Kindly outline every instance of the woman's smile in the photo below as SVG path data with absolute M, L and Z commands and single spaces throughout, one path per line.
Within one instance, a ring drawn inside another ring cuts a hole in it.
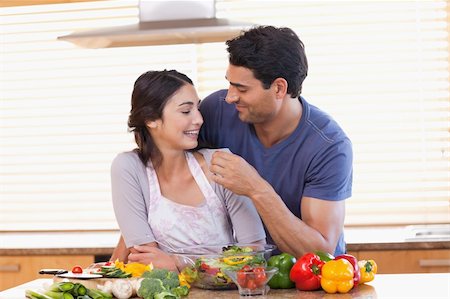
M 199 133 L 199 129 L 194 129 L 196 130 L 190 130 L 184 131 L 184 134 L 191 138 L 192 138 L 197 140 Z

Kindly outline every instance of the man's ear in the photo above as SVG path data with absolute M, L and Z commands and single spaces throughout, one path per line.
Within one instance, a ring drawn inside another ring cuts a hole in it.
M 272 85 L 274 88 L 274 89 L 276 96 L 277 99 L 283 99 L 287 93 L 288 85 L 287 81 L 283 78 L 277 78 L 273 81 Z

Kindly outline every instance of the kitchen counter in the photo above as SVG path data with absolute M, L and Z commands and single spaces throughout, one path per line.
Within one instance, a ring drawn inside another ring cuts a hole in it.
M 329 299 L 336 298 L 418 298 L 443 298 L 447 299 L 450 298 L 450 273 L 432 273 L 428 274 L 380 274 L 375 277 L 375 280 L 367 284 L 358 286 L 345 295 L 341 294 L 328 294 L 323 291 L 305 292 L 293 289 L 287 290 L 270 290 L 266 296 L 256 296 L 253 298 L 278 298 L 282 299 L 286 298 L 297 298 L 308 299 L 325 298 Z M 25 290 L 30 289 L 36 290 L 41 289 L 44 284 L 53 282 L 51 279 L 37 279 L 10 289 L 0 292 L 0 299 L 25 299 Z M 192 289 L 187 298 L 209 299 L 212 298 L 222 299 L 229 298 L 241 298 L 236 290 L 224 291 L 213 291 L 197 289 Z
M 119 238 L 119 231 L 104 231 L 102 232 L 0 232 L 0 256 L 27 255 L 110 255 L 115 247 Z M 348 251 L 371 250 L 411 250 L 434 249 L 450 249 L 450 235 L 440 234 L 435 235 L 423 232 L 424 226 L 407 226 L 405 227 L 345 228 L 345 235 Z M 438 226 L 429 226 L 439 229 L 444 232 L 450 231 L 450 225 L 442 225 Z

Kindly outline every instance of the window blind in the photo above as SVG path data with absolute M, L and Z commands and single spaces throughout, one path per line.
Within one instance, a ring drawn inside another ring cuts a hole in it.
M 227 87 L 224 77 L 227 61 L 224 43 L 95 49 L 82 49 L 55 38 L 74 31 L 129 24 L 138 22 L 137 0 L 131 1 L 102 1 L 0 8 L 0 17 L 0 117 L 0 231 L 21 230 L 104 230 L 117 229 L 111 202 L 109 170 L 110 164 L 117 153 L 134 148 L 134 141 L 126 126 L 133 83 L 140 74 L 151 69 L 175 69 L 184 72 L 193 79 L 202 97 L 217 89 Z M 330 113 L 342 126 L 352 140 L 354 148 L 354 196 L 347 201 L 346 225 L 368 225 L 450 223 L 450 127 L 448 2 L 444 1 L 355 1 L 351 2 L 255 1 L 217 1 L 216 3 L 217 16 L 279 26 L 288 26 L 296 31 L 306 46 L 310 69 L 303 87 L 303 96 L 313 104 Z

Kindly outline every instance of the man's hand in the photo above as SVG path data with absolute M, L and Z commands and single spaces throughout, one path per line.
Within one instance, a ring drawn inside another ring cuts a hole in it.
M 212 155 L 210 170 L 213 174 L 212 179 L 217 183 L 223 186 L 236 194 L 251 197 L 254 192 L 258 190 L 262 190 L 267 184 L 260 176 L 253 166 L 252 166 L 241 157 L 237 155 L 227 152 L 217 151 Z

